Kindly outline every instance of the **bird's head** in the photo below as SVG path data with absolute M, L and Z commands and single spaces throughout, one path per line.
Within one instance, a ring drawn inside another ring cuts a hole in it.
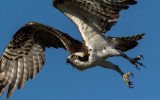
M 66 62 L 66 63 L 70 63 L 72 66 L 76 67 L 80 67 L 84 66 L 87 61 L 88 63 L 89 57 L 89 55 L 88 55 L 83 52 L 76 52 L 78 53 L 74 53 L 67 57 Z

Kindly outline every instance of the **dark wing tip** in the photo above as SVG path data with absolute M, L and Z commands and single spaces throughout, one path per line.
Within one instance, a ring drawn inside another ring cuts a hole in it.
M 143 34 L 139 34 L 134 37 L 136 37 L 135 41 L 137 41 L 143 38 L 145 34 L 146 33 L 141 33 Z
M 137 4 L 137 1 L 133 0 L 121 0 L 121 1 L 130 5 L 133 5 Z
M 53 0 L 52 4 L 55 8 L 57 4 L 57 0 Z
M 132 0 L 134 1 L 128 2 L 128 4 L 133 5 L 137 4 L 137 1 L 136 1 Z
M 66 0 L 53 0 L 52 5 L 55 7 L 57 7 L 57 4 L 61 4 L 65 2 L 65 1 Z M 67 3 L 69 0 L 66 1 Z M 73 0 L 70 0 L 71 1 Z

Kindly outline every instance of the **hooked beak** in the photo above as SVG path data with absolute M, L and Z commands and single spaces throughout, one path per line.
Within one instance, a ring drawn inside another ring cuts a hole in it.
M 67 64 L 72 62 L 67 58 L 66 61 Z

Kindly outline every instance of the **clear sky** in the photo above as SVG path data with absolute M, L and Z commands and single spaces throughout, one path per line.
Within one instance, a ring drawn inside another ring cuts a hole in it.
M 129 10 L 121 12 L 121 16 L 118 22 L 107 34 L 113 36 L 124 36 L 133 35 L 139 33 L 146 33 L 146 36 L 142 39 L 137 47 L 127 52 L 128 56 L 134 57 L 141 54 L 144 55 L 144 59 L 140 61 L 143 62 L 146 68 L 141 68 L 140 71 L 134 68 L 132 64 L 120 57 L 114 57 L 109 60 L 118 65 L 122 70 L 126 72 L 131 71 L 134 75 L 133 81 L 135 87 L 132 89 L 128 88 L 123 81 L 120 75 L 115 71 L 97 67 L 83 71 L 82 72 L 72 68 L 71 65 L 65 63 L 68 53 L 62 49 L 46 49 L 46 57 L 47 61 L 42 71 L 38 74 L 34 80 L 29 80 L 24 87 L 20 90 L 16 90 L 10 99 L 13 100 L 160 100 L 160 58 L 159 60 L 160 52 L 159 54 L 160 48 L 160 13 L 159 8 L 160 0 L 154 0 L 153 1 L 147 0 L 139 0 L 137 5 L 131 6 Z M 52 6 L 52 0 L 1 0 L 0 3 L 0 52 L 1 54 L 8 43 L 16 31 L 25 24 L 31 21 L 36 21 L 51 26 L 69 34 L 70 35 L 75 38 L 81 40 L 80 34 L 77 29 L 72 22 Z M 6 100 L 6 91 L 0 100 Z

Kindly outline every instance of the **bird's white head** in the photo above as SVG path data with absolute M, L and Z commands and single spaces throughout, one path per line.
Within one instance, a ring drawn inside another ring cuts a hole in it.
M 84 53 L 85 52 L 76 52 L 78 53 L 74 53 L 67 57 L 66 62 L 66 63 L 70 63 L 73 67 L 75 67 L 79 69 L 83 67 L 87 66 L 87 64 L 89 60 L 89 55 Z

